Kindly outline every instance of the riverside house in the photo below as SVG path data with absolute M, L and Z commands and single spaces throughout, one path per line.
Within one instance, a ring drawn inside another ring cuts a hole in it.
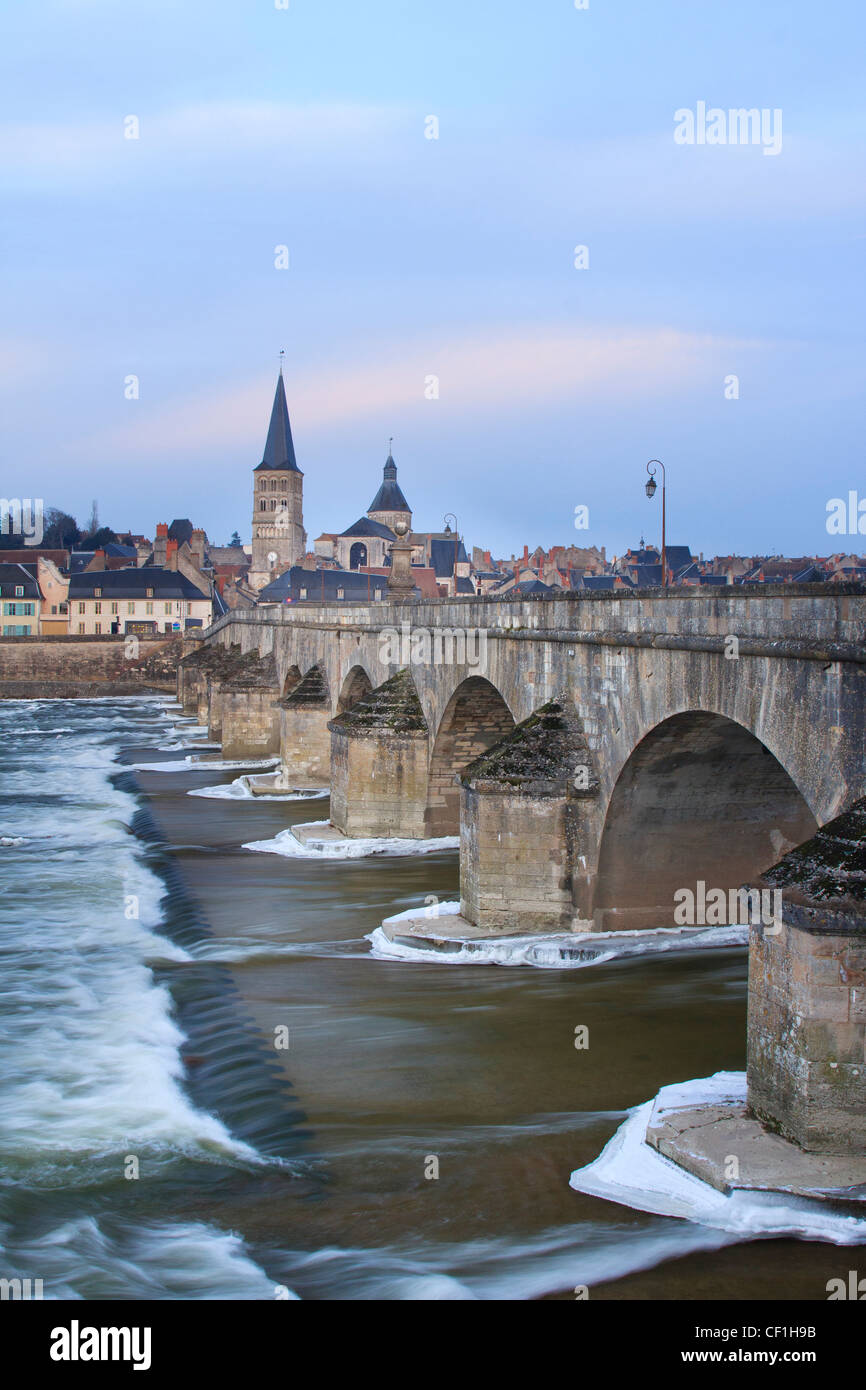
M 143 635 L 183 632 L 193 628 L 205 628 L 225 610 L 218 594 L 205 594 L 179 571 L 148 567 L 89 571 L 69 576 L 69 635 Z
M 35 576 L 21 564 L 9 563 L 0 563 L 0 620 L 2 636 L 36 636 L 39 632 L 41 593 Z

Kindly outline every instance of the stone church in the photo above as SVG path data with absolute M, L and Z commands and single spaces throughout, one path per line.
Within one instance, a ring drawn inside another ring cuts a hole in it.
M 312 568 L 323 562 L 344 572 L 387 569 L 391 561 L 391 548 L 396 538 L 395 527 L 405 527 L 412 545 L 411 563 L 461 592 L 475 592 L 469 577 L 471 567 L 462 542 L 447 525 L 443 532 L 415 532 L 412 528 L 413 513 L 398 482 L 397 469 L 390 447 L 384 467 L 382 481 L 366 513 L 341 533 L 327 532 L 316 538 L 314 555 L 306 553 L 307 536 L 303 523 L 303 473 L 297 466 L 281 367 L 277 383 L 263 458 L 254 470 L 254 493 L 252 527 L 252 562 L 246 582 L 255 594 L 295 567 Z
M 275 394 L 263 458 L 254 471 L 254 495 L 252 525 L 252 561 L 247 583 L 258 591 L 278 573 L 301 562 L 306 549 L 306 534 L 303 524 L 303 474 L 296 462 L 287 405 L 283 376 L 281 367 Z

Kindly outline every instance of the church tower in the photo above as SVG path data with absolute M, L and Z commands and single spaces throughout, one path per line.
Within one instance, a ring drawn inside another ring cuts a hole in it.
M 411 530 L 412 512 L 397 481 L 397 469 L 390 449 L 383 471 L 383 481 L 367 512 L 367 517 L 371 520 L 392 529 L 399 523 L 404 523 Z
M 263 458 L 254 471 L 254 496 L 252 526 L 252 562 L 248 581 L 253 588 L 260 589 L 279 573 L 300 562 L 306 548 L 306 533 L 303 527 L 303 475 L 296 462 L 281 366 L 276 389 Z

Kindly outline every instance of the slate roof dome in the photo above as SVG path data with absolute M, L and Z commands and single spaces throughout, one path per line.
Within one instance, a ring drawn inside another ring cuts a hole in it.
M 397 468 L 390 451 L 383 470 L 383 481 L 368 510 L 368 514 L 392 512 L 404 512 L 411 516 L 411 510 L 397 481 Z

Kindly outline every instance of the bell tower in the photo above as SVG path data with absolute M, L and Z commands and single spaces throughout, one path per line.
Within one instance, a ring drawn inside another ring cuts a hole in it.
M 301 561 L 306 545 L 306 533 L 303 526 L 303 474 L 296 464 L 281 363 L 262 462 L 255 467 L 252 527 L 252 562 L 248 579 L 252 588 L 261 589 L 274 577 Z

